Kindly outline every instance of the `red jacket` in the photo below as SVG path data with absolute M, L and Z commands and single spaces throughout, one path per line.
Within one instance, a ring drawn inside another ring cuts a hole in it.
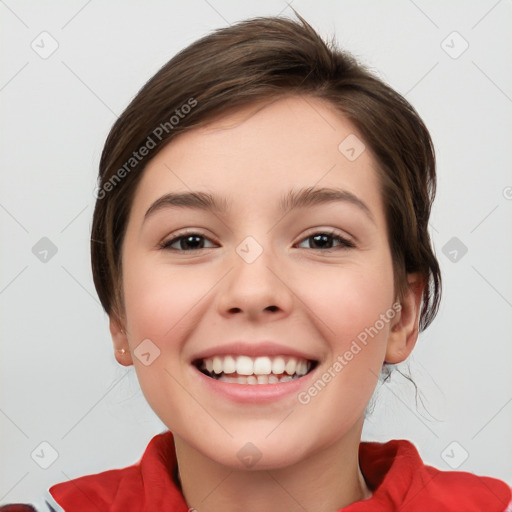
M 395 440 L 385 443 L 361 442 L 359 452 L 360 466 L 365 479 L 373 494 L 370 499 L 357 502 L 344 508 L 342 512 L 445 512 L 504 512 L 509 506 L 512 512 L 511 490 L 504 482 L 490 477 L 480 477 L 467 472 L 441 471 L 423 464 L 416 449 L 409 441 Z M 55 485 L 49 489 L 48 510 L 71 512 L 93 511 L 98 512 L 189 512 L 188 507 L 172 476 L 176 466 L 176 459 L 173 438 L 170 431 L 153 437 L 140 461 L 136 464 L 125 468 L 82 477 Z M 9 508 L 22 506 L 13 505 L 0 508 L 4 512 L 18 512 L 31 509 Z

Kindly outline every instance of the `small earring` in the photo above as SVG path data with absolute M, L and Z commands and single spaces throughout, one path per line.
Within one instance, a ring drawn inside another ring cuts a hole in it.
M 119 352 L 121 356 L 123 356 L 127 353 L 127 349 L 126 351 L 123 347 L 123 349 L 118 349 L 117 352 Z

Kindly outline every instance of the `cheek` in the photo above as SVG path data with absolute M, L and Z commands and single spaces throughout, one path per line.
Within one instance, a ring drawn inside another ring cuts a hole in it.
M 126 260 L 126 271 L 123 278 L 123 289 L 125 301 L 126 314 L 129 331 L 135 339 L 146 338 L 154 339 L 156 343 L 164 338 L 168 340 L 179 339 L 178 333 L 182 332 L 187 323 L 187 318 L 212 287 L 204 273 L 198 268 L 188 268 L 181 266 L 172 268 L 161 263 L 155 263 L 149 258 L 141 258 L 139 262 L 135 256 Z
M 183 386 L 186 381 L 184 374 L 185 366 L 182 359 L 182 347 L 199 321 L 195 316 L 201 311 L 202 299 L 206 298 L 214 283 L 200 270 L 181 266 L 172 268 L 167 265 L 156 262 L 150 257 L 133 255 L 124 260 L 123 290 L 130 346 L 135 355 L 133 359 L 134 365 L 142 391 L 151 407 L 169 428 L 183 428 L 187 421 L 192 421 L 193 414 L 200 418 L 201 411 L 191 406 L 189 394 L 183 392 Z M 144 364 L 144 360 L 137 357 L 142 351 L 137 347 L 141 347 L 144 339 L 152 342 L 143 350 L 150 353 L 150 364 Z M 172 411 L 181 411 L 177 417 Z
M 372 264 L 361 266 L 357 265 L 345 268 L 334 268 L 318 271 L 306 280 L 302 279 L 301 285 L 298 294 L 318 320 L 318 326 L 323 326 L 322 330 L 325 334 L 326 338 L 331 340 L 332 348 L 342 350 L 348 341 L 356 338 L 360 333 L 373 326 L 380 319 L 382 314 L 393 314 L 392 306 L 393 302 L 393 275 L 391 263 L 377 261 Z M 385 330 L 379 321 L 379 330 Z
M 328 342 L 328 359 L 323 367 L 323 372 L 319 377 L 321 381 L 304 396 L 304 404 L 310 399 L 320 404 L 336 403 L 357 408 L 359 403 L 363 409 L 374 390 L 384 360 L 388 337 L 392 322 L 396 314 L 394 309 L 393 276 L 391 261 L 386 260 L 380 263 L 376 260 L 373 264 L 358 268 L 330 271 L 330 275 L 318 276 L 310 279 L 306 289 L 312 290 L 307 295 L 307 304 L 318 318 L 317 327 Z M 320 392 L 324 396 L 320 401 L 315 398 Z M 340 415 L 346 414 L 346 409 Z

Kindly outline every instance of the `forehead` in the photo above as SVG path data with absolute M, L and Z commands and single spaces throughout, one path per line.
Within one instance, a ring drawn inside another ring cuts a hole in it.
M 274 197 L 277 203 L 292 189 L 312 187 L 340 187 L 357 196 L 377 210 L 381 209 L 379 189 L 375 160 L 356 128 L 331 103 L 312 97 L 299 96 L 264 101 L 218 117 L 206 125 L 181 134 L 160 151 L 147 166 L 136 194 L 133 208 L 142 211 L 161 195 L 171 191 L 202 191 L 220 194 L 231 203 L 243 204 L 245 208 L 268 208 Z

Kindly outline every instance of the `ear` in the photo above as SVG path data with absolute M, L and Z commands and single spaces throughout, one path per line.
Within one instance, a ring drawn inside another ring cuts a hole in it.
M 389 335 L 385 358 L 385 362 L 393 364 L 399 363 L 403 361 L 409 356 L 413 349 L 417 340 L 419 332 L 419 320 L 422 296 L 424 285 L 423 277 L 419 273 L 407 274 L 408 286 L 400 303 L 402 307 L 393 320 Z
M 127 334 L 124 329 L 123 325 L 119 319 L 115 315 L 111 314 L 109 318 L 109 327 L 114 347 L 114 351 L 115 357 L 118 363 L 124 366 L 128 366 L 133 365 L 133 362 L 129 346 Z

